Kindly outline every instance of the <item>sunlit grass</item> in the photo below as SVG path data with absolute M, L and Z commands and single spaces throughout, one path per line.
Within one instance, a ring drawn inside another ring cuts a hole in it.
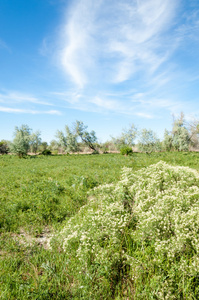
M 132 197 L 127 190 L 123 191 L 123 197 L 118 193 L 112 197 L 112 187 L 107 186 L 104 191 L 99 193 L 97 186 L 111 183 L 116 186 L 121 177 L 121 171 L 124 166 L 132 169 L 132 174 L 141 168 L 145 168 L 162 160 L 174 166 L 186 166 L 199 170 L 199 153 L 174 153 L 157 153 L 145 154 L 135 153 L 129 157 L 125 157 L 119 154 L 93 155 L 71 155 L 44 157 L 30 157 L 23 159 L 11 156 L 0 156 L 0 202 L 1 206 L 0 215 L 0 299 L 7 299 L 168 299 L 198 299 L 197 276 L 187 271 L 182 271 L 182 258 L 180 254 L 175 255 L 175 264 L 159 252 L 155 251 L 157 240 L 133 240 L 129 233 L 129 228 L 134 228 L 137 219 L 133 218 L 129 224 L 125 216 L 131 216 Z M 42 242 L 42 237 L 48 239 L 57 232 L 65 227 L 69 220 L 77 222 L 77 217 L 79 224 L 85 224 L 84 244 L 81 249 L 86 249 L 89 235 L 98 242 L 94 245 L 99 257 L 95 255 L 86 263 L 90 264 L 87 272 L 79 273 L 87 258 L 87 252 L 83 252 L 82 258 L 73 256 L 79 245 L 75 243 L 66 251 L 66 246 L 62 247 L 59 239 L 55 239 L 51 250 L 47 248 L 47 244 Z M 93 214 L 100 208 L 100 224 L 104 224 L 104 234 L 102 229 L 98 234 L 99 222 L 92 220 Z M 190 267 L 193 262 L 193 255 L 189 253 L 183 257 Z M 114 205 L 115 198 L 120 199 L 117 205 Z M 103 202 L 103 197 L 98 197 L 102 193 L 107 200 Z M 66 253 L 71 252 L 70 260 Z M 131 260 L 133 256 L 134 262 L 133 269 Z M 86 219 L 90 208 L 90 217 Z M 123 258 L 124 252 L 126 256 L 125 263 Z M 144 230 L 148 235 L 146 228 L 151 229 L 147 226 Z M 171 294 L 166 295 L 167 289 Z M 105 225 L 106 218 L 109 222 Z M 105 235 L 105 227 L 108 231 Z M 121 222 L 117 222 L 119 217 Z

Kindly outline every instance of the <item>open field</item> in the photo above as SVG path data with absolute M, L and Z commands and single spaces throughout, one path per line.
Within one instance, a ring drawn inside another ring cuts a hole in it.
M 55 239 L 49 249 L 49 238 L 67 226 L 69 219 L 78 228 L 79 224 L 93 224 L 93 229 L 97 224 L 83 219 L 83 214 L 89 215 L 91 207 L 94 212 L 99 208 L 98 202 L 93 203 L 93 199 L 108 199 L 109 192 L 105 195 L 99 189 L 92 190 L 101 185 L 113 183 L 114 188 L 120 179 L 123 166 L 130 168 L 132 173 L 162 161 L 172 166 L 183 166 L 192 168 L 199 171 L 199 153 L 191 152 L 171 152 L 167 153 L 153 153 L 149 154 L 135 153 L 131 156 L 122 156 L 118 154 L 86 155 L 29 156 L 23 160 L 13 156 L 0 156 L 0 163 L 0 262 L 0 299 L 157 299 L 199 299 L 199 273 L 192 274 L 189 270 L 189 276 L 179 270 L 182 263 L 180 254 L 175 255 L 175 265 L 171 259 L 154 251 L 154 240 L 142 242 L 138 237 L 134 238 L 129 234 L 131 226 L 133 231 L 136 224 L 126 223 L 126 229 L 122 231 L 123 239 L 115 246 L 114 242 L 109 240 L 105 243 L 107 237 L 98 240 L 100 247 L 107 250 L 107 257 L 110 253 L 112 258 L 125 252 L 139 262 L 135 269 L 139 267 L 140 278 L 135 279 L 132 274 L 131 264 L 124 264 L 124 259 L 118 258 L 113 262 L 111 257 L 105 266 L 102 261 L 97 261 L 90 255 L 87 263 L 88 273 L 81 274 L 83 267 L 83 263 L 79 257 L 75 257 L 74 253 L 78 249 L 77 240 L 64 250 L 60 239 Z M 132 195 L 128 192 L 123 194 L 123 207 L 128 209 L 129 205 L 133 200 Z M 187 250 L 183 257 L 189 260 L 189 267 L 193 258 Z M 115 203 L 117 197 L 110 188 L 110 196 L 115 199 L 107 207 Z M 101 203 L 102 207 L 101 211 L 105 214 L 105 207 Z M 160 286 L 160 282 L 165 282 L 165 287 Z M 194 186 L 198 186 L 198 182 L 194 180 Z M 157 255 L 158 263 L 154 263 Z M 199 199 L 199 195 L 192 197 Z M 95 236 L 96 230 L 91 234 Z M 161 294 L 161 290 L 166 291 Z M 194 232 L 198 235 L 199 231 Z

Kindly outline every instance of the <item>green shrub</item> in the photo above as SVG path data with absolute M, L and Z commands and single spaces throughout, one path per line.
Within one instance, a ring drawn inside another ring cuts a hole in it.
M 125 146 L 120 149 L 120 153 L 123 155 L 132 155 L 133 151 L 131 147 L 127 146 Z
M 97 150 L 95 150 L 91 153 L 94 154 L 99 154 L 99 151 Z
M 51 155 L 52 154 L 50 150 L 48 149 L 46 149 L 42 151 L 42 155 Z
M 8 154 L 9 148 L 8 147 L 8 143 L 6 141 L 2 140 L 1 142 L 0 140 L 0 154 Z
M 199 266 L 198 262 L 199 248 L 199 226 L 198 222 L 199 216 L 199 204 L 198 200 L 199 190 L 199 176 L 196 171 L 185 167 L 176 167 L 170 166 L 163 162 L 155 164 L 136 172 L 129 168 L 124 168 L 121 179 L 117 184 L 104 185 L 96 188 L 91 193 L 90 200 L 87 205 L 83 206 L 77 214 L 68 221 L 59 235 L 54 237 L 51 243 L 52 247 L 62 247 L 68 260 L 68 271 L 73 279 L 71 290 L 73 295 L 78 298 L 90 299 L 91 294 L 93 299 L 126 299 L 133 295 L 133 299 L 151 299 L 169 299 L 179 299 L 183 298 L 198 299 L 199 295 L 198 282 Z
M 53 149 L 52 154 L 57 155 L 58 154 L 58 150 L 54 150 Z

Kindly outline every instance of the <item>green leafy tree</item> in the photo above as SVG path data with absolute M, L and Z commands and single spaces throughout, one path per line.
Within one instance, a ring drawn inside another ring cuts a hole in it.
M 58 142 L 58 146 L 65 150 L 67 146 L 67 137 L 65 137 L 64 133 L 61 131 L 57 130 L 56 135 L 57 140 L 58 138 L 57 144 Z
M 65 134 L 61 131 L 58 130 L 56 134 L 56 136 L 58 139 L 58 145 L 67 152 L 75 152 L 79 151 L 79 149 L 77 139 L 77 135 L 74 129 L 73 130 L 69 128 L 70 127 L 66 125 L 65 128 Z
M 50 143 L 49 148 L 50 150 L 56 152 L 54 151 L 58 152 L 59 146 L 58 142 L 56 140 L 52 140 Z
M 69 126 L 66 125 L 65 128 L 67 140 L 67 146 L 66 148 L 67 152 L 75 152 L 79 151 L 79 149 L 77 139 L 77 134 L 70 129 Z
M 107 141 L 101 144 L 100 146 L 100 150 L 104 153 L 112 152 L 113 151 L 117 151 L 117 149 L 115 143 L 114 144 L 113 140 L 109 140 L 111 141 Z
M 35 154 L 37 153 L 42 142 L 41 137 L 41 133 L 40 131 L 36 131 L 36 132 L 31 134 L 30 139 L 30 144 L 31 152 L 34 152 Z
M 185 120 L 184 115 L 182 112 L 179 118 L 174 120 L 173 127 L 172 131 L 173 139 L 172 143 L 175 150 L 182 151 L 188 151 L 190 143 L 190 136 L 188 130 L 185 125 Z
M 157 137 L 155 132 L 150 129 L 149 130 L 145 129 L 142 129 L 139 134 L 138 147 L 139 150 L 143 152 L 149 152 L 160 151 L 161 149 L 161 145 L 160 141 Z
M 189 132 L 190 142 L 190 143 L 192 147 L 197 149 L 198 147 L 199 149 L 199 121 L 198 119 L 194 119 L 192 120 L 188 123 L 187 121 L 186 125 L 188 126 L 186 126 Z
M 171 151 L 173 147 L 173 137 L 171 133 L 169 133 L 169 131 L 165 129 L 163 144 L 163 148 L 167 151 Z
M 39 151 L 43 152 L 44 151 L 48 148 L 48 143 L 44 141 L 45 142 L 41 142 L 41 144 L 39 146 Z
M 137 135 L 137 129 L 133 123 L 128 129 L 123 129 L 121 136 L 121 140 L 123 143 L 123 144 L 131 147 L 135 145 L 135 143 L 134 142 Z
M 122 130 L 122 132 L 120 136 L 116 138 L 112 137 L 112 140 L 113 142 L 119 150 L 124 147 L 126 146 L 131 147 L 135 145 L 135 143 L 134 143 L 137 136 L 137 129 L 134 124 L 131 124 L 129 128 L 126 129 L 126 128 Z
M 96 152 L 97 154 L 98 150 L 96 148 L 97 139 L 95 131 L 88 132 L 87 130 L 87 126 L 81 121 L 76 121 L 76 123 L 74 125 L 75 135 L 81 139 L 82 143 L 83 143 L 87 146 L 92 150 Z
M 0 154 L 7 154 L 9 151 L 9 145 L 8 144 L 9 142 L 5 140 L 1 140 L 0 143 Z
M 31 133 L 32 130 L 27 126 L 29 125 L 23 125 L 19 128 L 20 127 L 15 127 L 14 135 L 14 139 L 11 148 L 11 152 L 16 154 L 20 157 L 22 157 L 25 155 L 27 155 L 27 151 L 28 153 L 30 147 Z
M 165 130 L 164 138 L 163 143 L 164 149 L 167 151 L 173 150 L 182 151 L 188 151 L 191 145 L 196 147 L 199 143 L 199 122 L 195 120 L 190 123 L 186 123 L 184 115 L 181 111 L 179 118 L 174 118 L 172 130 L 170 133 L 168 130 Z

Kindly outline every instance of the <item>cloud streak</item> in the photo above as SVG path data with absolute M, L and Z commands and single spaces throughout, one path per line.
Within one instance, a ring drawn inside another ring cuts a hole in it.
M 54 105 L 50 103 L 45 101 L 42 101 L 36 97 L 35 97 L 31 95 L 26 94 L 13 91 L 11 91 L 4 93 L 0 93 L 0 102 L 3 103 L 16 103 L 14 104 L 21 103 L 31 103 L 50 106 Z
M 33 110 L 27 109 L 19 109 L 15 108 L 5 107 L 0 106 L 0 112 L 11 113 L 15 113 L 32 114 L 42 114 L 57 115 L 61 115 L 61 112 L 56 110 L 42 111 Z
M 160 42 L 165 36 L 172 23 L 178 1 L 164 0 L 150 0 L 146 1 L 142 0 L 117 0 L 119 1 L 112 0 L 108 1 L 102 0 L 96 2 L 89 0 L 81 0 L 72 5 L 70 12 L 67 16 L 67 20 L 62 30 L 62 48 L 59 54 L 61 63 L 64 70 L 78 87 L 82 88 L 100 78 L 103 81 L 114 83 L 119 83 L 131 79 L 137 72 L 142 71 L 146 73 L 153 73 L 168 59 L 169 53 L 164 44 Z
M 170 113 L 178 111 L 182 107 L 186 107 L 180 97 L 172 94 L 177 76 L 177 64 L 172 59 L 175 53 L 186 40 L 195 39 L 199 24 L 197 11 L 186 12 L 182 17 L 179 13 L 182 5 L 180 1 L 166 0 L 100 0 L 96 1 L 90 0 L 72 0 L 66 8 L 66 14 L 60 29 L 58 45 L 57 58 L 62 69 L 67 74 L 65 90 L 49 91 L 48 95 L 42 98 L 28 94 L 11 91 L 0 93 L 0 102 L 9 106 L 15 106 L 12 112 L 22 112 L 39 113 L 38 105 L 55 106 L 59 109 L 51 112 L 58 112 L 60 108 L 70 108 L 92 112 L 125 114 L 149 119 L 159 117 L 159 112 L 165 110 Z M 45 55 L 50 45 L 48 38 L 43 38 L 42 54 Z M 20 107 L 21 103 L 27 107 Z M 47 113 L 44 107 L 43 112 Z M 178 68 L 180 74 L 180 64 Z M 197 81 L 197 72 L 195 77 Z
M 58 91 L 57 96 L 64 99 L 73 108 L 82 110 L 130 114 L 149 119 L 158 115 L 160 110 L 166 110 L 170 113 L 174 113 L 182 107 L 186 107 L 186 103 L 177 94 L 173 95 L 174 83 L 180 87 L 183 71 L 183 67 L 181 62 L 177 64 L 178 59 L 177 55 L 183 45 L 187 43 L 190 39 L 197 40 L 197 36 L 199 24 L 198 19 L 199 12 L 195 9 L 186 11 L 184 4 L 179 1 L 163 0 L 101 0 L 97 1 L 89 0 L 75 0 L 67 10 L 66 16 L 60 30 L 59 50 L 57 53 L 60 66 L 67 76 L 66 83 L 70 78 L 69 92 Z M 134 97 L 139 94 L 143 94 L 142 100 Z M 181 15 L 183 8 L 185 13 Z
M 0 93 L 0 103 L 4 105 L 8 105 L 13 107 L 4 106 L 0 106 L 0 112 L 11 113 L 36 114 L 42 114 L 57 115 L 61 115 L 62 113 L 58 110 L 44 110 L 38 109 L 38 106 L 53 106 L 55 105 L 45 101 L 42 101 L 36 97 L 26 94 L 20 92 L 16 92 L 10 91 L 8 92 Z M 31 109 L 29 108 L 30 104 L 34 107 L 35 107 L 36 105 L 37 109 Z M 23 104 L 23 108 L 19 107 Z

